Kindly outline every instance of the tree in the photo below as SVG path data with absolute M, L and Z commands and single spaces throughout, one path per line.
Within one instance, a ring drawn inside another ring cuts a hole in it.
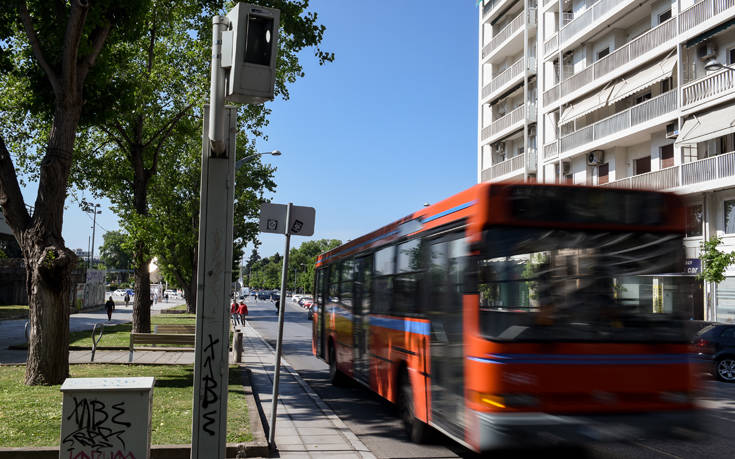
M 301 288 L 307 291 L 314 285 L 314 270 L 317 256 L 342 244 L 340 240 L 332 239 L 321 239 L 312 241 L 305 241 L 297 248 L 291 249 L 289 253 L 289 265 L 292 273 L 294 267 L 303 267 L 303 269 L 296 269 L 295 280 L 289 272 L 288 288 L 292 289 Z M 273 289 L 280 287 L 283 259 L 281 255 L 277 253 L 270 257 L 252 262 L 250 271 L 251 279 L 250 285 L 259 288 Z
M 60 384 L 68 375 L 69 314 L 71 290 L 71 272 L 78 259 L 65 245 L 62 234 L 64 204 L 75 159 L 75 141 L 79 128 L 94 120 L 106 119 L 110 114 L 110 101 L 123 89 L 113 77 L 117 58 L 109 52 L 111 45 L 129 42 L 139 36 L 139 13 L 148 9 L 148 0 L 133 0 L 122 3 L 116 0 L 85 1 L 79 0 L 48 2 L 37 0 L 6 0 L 0 10 L 0 157 L 0 206 L 21 248 L 27 271 L 30 335 L 25 380 L 26 384 Z M 18 171 L 38 181 L 38 191 L 32 215 L 27 209 L 21 191 Z
M 701 251 L 700 256 L 703 265 L 701 272 L 697 277 L 708 282 L 712 282 L 717 284 L 725 280 L 724 273 L 727 267 L 735 262 L 735 250 L 728 253 L 720 251 L 717 247 L 721 244 L 722 239 L 716 236 L 712 236 L 709 241 L 703 241 L 700 247 Z
M 130 83 L 134 91 L 114 103 L 119 116 L 98 124 L 88 132 L 84 152 L 88 159 L 84 173 L 78 174 L 79 183 L 94 189 L 96 194 L 109 198 L 116 212 L 122 217 L 133 247 L 136 292 L 133 311 L 133 332 L 150 332 L 150 291 L 149 266 L 153 254 L 151 237 L 160 226 L 151 215 L 151 194 L 166 152 L 176 155 L 188 147 L 187 134 L 192 139 L 200 139 L 196 119 L 202 117 L 198 105 L 209 88 L 209 66 L 211 55 L 211 16 L 224 13 L 222 0 L 154 0 L 154 6 L 144 16 L 142 22 L 145 31 L 137 42 L 120 44 L 116 50 L 124 59 L 118 70 L 118 78 Z M 281 9 L 281 25 L 276 86 L 276 94 L 288 99 L 287 85 L 303 74 L 297 54 L 305 47 L 316 46 L 316 54 L 322 63 L 333 59 L 332 55 L 318 49 L 325 27 L 316 23 L 316 14 L 305 12 L 309 1 L 271 0 L 262 3 Z M 259 104 L 240 108 L 241 125 L 254 136 L 261 136 L 270 110 Z M 236 221 L 234 234 L 247 235 L 253 233 L 249 225 Z M 234 255 L 238 255 L 246 240 L 236 239 Z M 170 254 L 167 259 L 179 258 L 180 254 Z M 191 231 L 191 225 L 187 224 L 181 230 Z M 247 227 L 238 229 L 240 223 Z M 228 2 L 228 11 L 233 2 Z
M 99 247 L 100 253 L 100 258 L 107 268 L 116 269 L 129 269 L 132 261 L 132 254 L 127 244 L 127 236 L 121 231 L 108 231 L 103 236 L 103 244 Z

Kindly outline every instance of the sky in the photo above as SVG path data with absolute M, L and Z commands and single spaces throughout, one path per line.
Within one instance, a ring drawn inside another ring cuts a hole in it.
M 258 152 L 280 150 L 283 156 L 263 156 L 262 160 L 276 167 L 277 191 L 269 196 L 275 202 L 316 208 L 315 236 L 291 238 L 291 248 L 309 239 L 351 240 L 420 209 L 424 204 L 437 202 L 477 183 L 477 126 L 478 12 L 475 0 L 310 0 L 310 7 L 326 30 L 321 49 L 335 53 L 335 61 L 320 67 L 310 48 L 300 55 L 306 76 L 290 86 L 290 100 L 268 102 L 273 114 L 265 131 L 269 140 L 257 139 Z M 81 212 L 76 201 L 68 198 L 63 233 L 68 248 L 87 250 L 92 226 L 91 216 Z M 99 247 L 104 231 L 118 229 L 118 218 L 103 199 L 97 222 L 95 247 Z M 262 258 L 284 252 L 284 235 L 262 234 L 258 251 Z M 35 190 L 31 187 L 24 192 L 27 203 L 35 201 Z M 253 248 L 250 244 L 244 251 L 246 259 Z

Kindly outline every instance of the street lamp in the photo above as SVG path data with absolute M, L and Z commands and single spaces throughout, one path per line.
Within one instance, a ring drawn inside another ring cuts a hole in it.
M 237 170 L 248 162 L 257 157 L 265 155 L 279 156 L 283 153 L 277 149 L 270 152 L 263 152 L 251 154 L 243 158 L 236 161 L 235 166 L 235 170 Z
M 82 203 L 82 210 L 87 213 L 92 213 L 93 215 L 92 237 L 91 244 L 91 248 L 88 259 L 88 268 L 92 267 L 91 266 L 91 261 L 93 261 L 94 247 L 95 240 L 96 220 L 96 215 L 102 213 L 102 211 L 97 209 L 102 206 L 98 203 L 94 204 L 84 201 Z
M 714 71 L 719 70 L 725 68 L 732 71 L 735 71 L 735 68 L 732 67 L 728 65 L 722 64 L 715 59 L 716 58 L 710 58 L 712 59 L 708 60 L 704 67 L 706 71 Z

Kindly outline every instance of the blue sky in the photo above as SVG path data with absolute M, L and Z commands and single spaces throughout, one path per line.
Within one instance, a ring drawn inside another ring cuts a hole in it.
M 275 177 L 278 187 L 272 202 L 316 207 L 315 238 L 352 239 L 417 210 L 426 202 L 434 203 L 476 183 L 477 121 L 477 42 L 478 12 L 475 0 L 403 0 L 399 1 L 311 0 L 310 5 L 326 28 L 322 49 L 335 53 L 335 61 L 320 67 L 311 49 L 303 54 L 302 61 L 306 75 L 290 87 L 290 101 L 277 100 L 269 104 L 273 111 L 266 133 L 270 139 L 257 141 L 258 151 L 282 150 L 281 157 L 266 156 L 262 159 L 278 167 Z M 63 233 L 68 247 L 86 249 L 92 221 L 68 198 Z M 264 257 L 283 252 L 284 236 L 263 234 L 259 252 Z M 116 216 L 106 207 L 97 220 L 96 247 L 101 243 L 101 233 L 118 228 Z M 308 239 L 293 237 L 292 247 Z

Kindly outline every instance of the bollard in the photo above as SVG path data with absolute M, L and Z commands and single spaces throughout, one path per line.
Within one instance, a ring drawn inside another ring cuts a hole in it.
M 235 360 L 238 364 L 242 362 L 243 344 L 243 335 L 241 331 L 236 332 L 234 337 L 235 341 Z

